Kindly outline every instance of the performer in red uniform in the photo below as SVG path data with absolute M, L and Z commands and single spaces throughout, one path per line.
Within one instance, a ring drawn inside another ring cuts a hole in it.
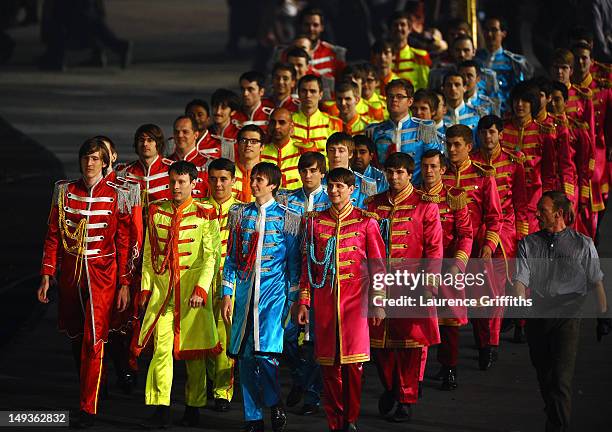
M 59 273 L 58 281 L 59 299 L 59 328 L 73 338 L 73 353 L 79 369 L 80 381 L 80 415 L 78 424 L 85 427 L 93 425 L 97 407 L 100 381 L 103 367 L 104 345 L 108 337 L 110 314 L 115 305 L 121 312 L 129 305 L 129 287 L 131 280 L 132 246 L 130 242 L 130 214 L 133 206 L 139 202 L 138 188 L 128 191 L 103 177 L 110 164 L 110 158 L 103 140 L 89 139 L 80 147 L 79 156 L 82 179 L 58 182 L 55 187 L 44 249 L 41 272 L 42 278 L 37 294 L 40 302 L 45 303 L 49 301 L 47 294 L 51 278 Z M 117 279 L 121 286 L 117 293 Z
M 255 71 L 244 72 L 240 77 L 239 82 L 241 92 L 242 102 L 240 111 L 235 115 L 235 119 L 240 123 L 240 127 L 249 124 L 254 124 L 260 127 L 266 133 L 270 115 L 274 109 L 274 103 L 268 99 L 264 99 L 265 89 L 265 77 L 262 73 Z
M 308 213 L 305 231 L 306 253 L 304 257 L 301 276 L 298 321 L 299 325 L 305 325 L 309 318 L 308 308 L 312 307 L 314 315 L 315 357 L 321 366 L 325 392 L 324 407 L 331 431 L 357 431 L 356 424 L 360 409 L 363 363 L 370 359 L 370 343 L 366 310 L 366 298 L 373 298 L 372 282 L 375 274 L 385 272 L 384 260 L 385 248 L 377 223 L 372 214 L 352 206 L 350 199 L 355 183 L 354 173 L 344 168 L 337 168 L 328 172 L 328 192 L 332 207 L 325 211 Z M 373 308 L 374 317 L 370 321 L 375 325 L 380 325 L 385 312 L 380 308 Z
M 235 161 L 235 152 L 236 140 L 237 134 L 240 128 L 240 122 L 235 118 L 240 109 L 240 100 L 237 94 L 227 89 L 218 89 L 211 95 L 211 103 L 213 124 L 209 130 L 211 139 L 201 143 L 198 147 L 198 150 L 207 156 L 215 158 L 222 157 Z
M 371 197 L 366 200 L 368 210 L 378 215 L 382 235 L 387 249 L 387 273 L 393 273 L 397 270 L 417 273 L 422 270 L 432 274 L 440 274 L 443 255 L 443 235 L 438 208 L 434 203 L 423 201 L 411 183 L 414 161 L 408 154 L 397 152 L 388 157 L 384 164 L 389 190 Z M 370 339 L 379 375 L 385 390 L 379 401 L 379 412 L 383 415 L 389 414 L 397 401 L 398 405 L 390 420 L 397 422 L 410 421 L 413 405 L 417 402 L 422 348 L 439 343 L 440 338 L 435 307 L 431 307 L 426 317 L 386 318 L 380 326 L 370 327 Z M 408 293 L 409 288 L 405 286 L 388 287 L 387 298 L 397 298 Z M 433 281 L 428 281 L 421 294 L 429 298 L 437 294 L 437 287 Z M 427 258 L 426 264 L 421 265 L 420 258 Z
M 325 41 L 321 40 L 321 36 L 324 30 L 324 17 L 323 12 L 319 9 L 311 8 L 306 10 L 302 13 L 301 20 L 302 32 L 308 36 L 313 46 L 310 65 L 314 72 L 321 76 L 335 77 L 345 66 L 345 58 L 346 48 L 335 46 Z
M 286 63 L 276 63 L 272 71 L 272 88 L 273 90 L 271 100 L 275 108 L 284 108 L 288 110 L 292 113 L 297 111 L 299 108 L 299 100 L 296 93 L 297 77 L 296 69 L 292 64 Z

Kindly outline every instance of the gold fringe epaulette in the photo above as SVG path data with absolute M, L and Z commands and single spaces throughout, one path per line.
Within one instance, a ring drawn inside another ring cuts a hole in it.
M 597 77 L 599 78 L 595 78 L 595 80 L 597 84 L 600 88 L 608 89 L 612 88 L 612 82 L 610 79 L 603 77 Z
M 541 122 L 535 121 L 539 128 L 540 133 L 549 134 L 556 134 L 556 128 L 554 124 L 550 125 Z
M 588 88 L 580 87 L 575 85 L 571 85 L 576 91 L 578 95 L 584 99 L 592 99 L 593 95 L 592 89 Z
M 463 209 L 467 204 L 467 192 L 463 188 L 459 188 L 450 186 L 446 188 L 447 192 L 446 200 L 451 210 L 455 211 Z
M 516 152 L 510 149 L 509 149 L 502 147 L 501 150 L 503 152 L 509 157 L 509 159 L 515 163 L 522 164 L 524 164 L 526 157 L 523 152 Z
M 364 205 L 368 205 L 373 202 L 376 195 L 372 195 L 365 198 L 364 203 Z
M 490 165 L 478 162 L 472 160 L 472 165 L 478 169 L 480 171 L 482 175 L 487 176 L 494 176 L 496 172 L 495 167 L 494 167 Z
M 360 209 L 362 213 L 364 216 L 372 218 L 378 221 L 380 218 L 378 214 L 366 210 Z
M 306 212 L 304 215 L 305 218 L 315 218 L 319 216 L 320 212 L 318 211 L 308 211 L 310 212 Z
M 418 189 L 414 189 L 415 192 L 420 196 L 421 200 L 425 202 L 429 202 L 438 204 L 438 203 L 442 202 L 442 197 L 438 194 L 430 194 L 422 190 Z
M 574 128 L 588 130 L 589 128 L 589 126 L 587 122 L 584 122 L 577 119 L 573 117 L 569 117 L 568 120 L 572 127 Z

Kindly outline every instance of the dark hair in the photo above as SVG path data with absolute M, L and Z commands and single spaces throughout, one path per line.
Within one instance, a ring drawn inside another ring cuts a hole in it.
M 503 121 L 498 115 L 490 114 L 491 115 L 486 115 L 481 118 L 478 123 L 477 129 L 478 131 L 490 129 L 492 126 L 496 126 L 497 131 L 501 132 L 503 129 Z
M 387 50 L 387 49 L 391 49 L 393 52 L 394 48 L 393 44 L 390 40 L 384 39 L 379 39 L 374 42 L 371 47 L 371 53 L 374 54 L 380 54 Z
M 588 43 L 584 42 L 575 42 L 571 47 L 571 51 L 575 53 L 577 50 L 581 50 L 580 49 L 589 51 L 590 55 L 592 54 L 592 48 Z
M 399 78 L 401 79 L 396 79 L 389 82 L 385 87 L 385 93 L 388 94 L 392 88 L 396 88 L 397 87 L 401 88 L 405 90 L 408 97 L 413 97 L 414 93 L 414 87 L 412 83 L 408 80 Z
M 553 203 L 553 210 L 555 211 L 562 210 L 564 218 L 566 225 L 570 226 L 574 224 L 575 219 L 575 215 L 573 209 L 572 203 L 567 197 L 565 193 L 560 191 L 547 191 L 542 194 L 540 201 L 544 198 L 547 197 L 551 199 Z
M 366 79 L 367 80 L 368 75 L 372 74 L 372 75 L 376 76 L 377 74 L 377 68 L 373 65 L 370 63 L 361 63 L 359 66 L 363 71 L 365 75 L 365 78 L 364 83 Z
M 537 86 L 541 93 L 542 91 L 547 97 L 551 95 L 553 89 L 552 82 L 549 78 L 543 76 L 539 76 L 533 78 L 529 81 L 533 83 L 536 87 Z
M 539 89 L 532 83 L 523 81 L 516 84 L 511 91 L 510 96 L 510 105 L 511 107 L 515 100 L 520 99 L 529 102 L 531 106 L 531 115 L 534 116 L 540 111 L 540 102 Z
M 568 31 L 568 41 L 570 42 L 579 40 L 583 40 L 592 45 L 594 39 L 593 32 L 587 28 L 583 26 L 575 26 Z
M 264 88 L 265 86 L 265 77 L 261 72 L 252 70 L 242 74 L 239 79 L 239 83 L 243 80 L 244 80 L 250 83 L 251 82 L 256 82 L 259 88 Z
M 214 91 L 211 97 L 211 105 L 213 108 L 219 106 L 224 106 L 229 107 L 233 111 L 238 111 L 240 108 L 240 99 L 238 95 L 232 91 L 227 89 L 221 88 Z
M 196 166 L 192 163 L 184 160 L 180 160 L 175 162 L 171 164 L 168 170 L 169 176 L 173 172 L 179 175 L 183 175 L 188 174 L 191 181 L 193 181 L 198 178 L 198 172 Z
M 276 165 L 272 163 L 268 162 L 260 162 L 253 167 L 251 173 L 251 178 L 258 174 L 260 174 L 268 179 L 268 184 L 275 185 L 277 186 L 273 191 L 273 195 L 276 195 L 281 184 L 282 174 L 280 168 Z
M 435 92 L 428 89 L 420 89 L 415 92 L 414 97 L 414 102 L 423 101 L 427 103 L 430 107 L 432 114 L 437 111 L 440 102 Z
M 573 68 L 574 64 L 574 54 L 570 50 L 562 48 L 557 48 L 554 52 L 550 62 L 551 66 L 563 64 L 566 64 Z
M 265 137 L 265 133 L 263 132 L 262 128 L 257 125 L 250 123 L 252 124 L 247 124 L 242 127 L 239 131 L 237 135 L 237 141 L 239 141 L 243 136 L 245 132 L 255 132 L 259 134 L 263 146 L 263 141 Z
M 438 99 L 438 106 L 439 108 L 440 98 L 445 105 L 446 101 L 446 98 L 442 91 L 437 89 L 432 89 L 431 91 L 435 94 L 437 99 Z
M 317 167 L 322 174 L 327 174 L 326 158 L 323 154 L 318 152 L 308 151 L 301 155 L 298 162 L 298 171 L 308 168 L 316 164 Z
M 290 72 L 291 75 L 294 82 L 297 78 L 297 73 L 294 66 L 292 64 L 284 62 L 278 62 L 274 64 L 272 71 L 272 75 L 273 75 L 278 71 L 285 71 Z
M 328 184 L 331 182 L 336 182 L 343 183 L 350 187 L 355 185 L 355 177 L 354 173 L 350 170 L 346 168 L 338 167 L 340 168 L 335 168 L 330 171 L 327 175 L 327 180 Z
M 473 144 L 473 133 L 471 129 L 467 126 L 462 124 L 453 125 L 446 130 L 446 138 L 453 138 L 458 137 L 463 138 L 466 144 Z
M 208 170 L 209 174 L 212 170 L 223 170 L 227 171 L 231 173 L 231 177 L 234 178 L 235 176 L 235 163 L 230 160 L 226 158 L 219 158 L 211 161 L 208 166 Z
M 137 147 L 138 139 L 143 135 L 147 135 L 152 138 L 155 142 L 157 151 L 160 156 L 163 156 L 165 149 L 165 138 L 162 129 L 158 126 L 150 123 L 139 126 L 134 135 L 134 148 L 136 151 Z
M 505 32 L 508 30 L 508 26 L 506 20 L 498 16 L 491 15 L 493 16 L 488 17 L 485 19 L 485 23 L 489 21 L 495 20 L 499 22 L 500 28 L 500 30 Z
M 396 20 L 404 19 L 408 20 L 409 24 L 412 20 L 413 14 L 408 11 L 398 10 L 391 14 L 389 18 L 388 24 L 391 26 Z
M 103 176 L 106 176 L 110 169 L 110 156 L 108 152 L 107 148 L 103 140 L 99 137 L 94 137 L 86 140 L 81 146 L 78 153 L 79 159 L 79 170 L 80 168 L 80 162 L 81 158 L 91 154 L 99 151 L 103 162 L 107 166 L 102 171 Z
M 390 168 L 399 169 L 404 168 L 411 175 L 414 171 L 415 167 L 415 163 L 413 158 L 409 154 L 401 152 L 397 152 L 392 154 L 385 160 L 384 165 L 385 170 Z
M 444 154 L 440 151 L 436 149 L 431 149 L 426 151 L 425 151 L 421 157 L 421 164 L 423 160 L 424 159 L 428 158 L 427 159 L 435 157 L 438 157 L 440 164 L 441 167 L 447 167 L 448 165 L 448 161 Z
M 307 74 L 305 75 L 299 79 L 297 87 L 298 91 L 300 91 L 299 90 L 303 84 L 311 82 L 316 82 L 321 92 L 323 89 L 323 84 L 322 79 L 318 76 L 311 74 Z
M 466 22 L 466 21 L 459 18 L 455 18 L 448 20 L 446 23 L 446 30 L 447 32 L 451 30 L 452 29 L 462 29 L 466 31 L 469 35 L 471 33 L 471 29 L 469 23 Z
M 348 91 L 352 91 L 355 97 L 360 97 L 358 86 L 355 82 L 348 80 L 342 80 L 344 81 L 340 81 L 335 85 L 335 89 L 334 89 L 336 94 L 341 93 L 347 92 Z
M 354 141 L 352 136 L 346 133 L 342 132 L 335 132 L 327 139 L 326 146 L 326 151 L 330 146 L 335 145 L 343 145 L 347 147 L 349 153 L 354 153 Z
M 364 83 L 367 78 L 367 73 L 361 64 L 352 64 L 354 65 L 349 65 L 344 68 L 341 73 L 341 80 L 346 80 L 359 79 Z
M 466 82 L 465 77 L 461 74 L 458 72 L 450 72 L 446 74 L 443 79 L 443 87 L 449 79 L 453 77 L 459 77 L 461 80 L 464 86 L 465 86 Z
M 466 40 L 470 42 L 472 45 L 472 47 L 474 47 L 474 43 L 471 37 L 472 36 L 464 35 L 458 35 L 452 42 L 452 46 L 454 47 L 456 43 Z
M 551 86 L 552 84 L 552 89 L 551 93 L 556 90 L 556 91 L 560 91 L 565 101 L 569 100 L 568 99 L 569 94 L 567 86 L 565 84 L 558 81 L 552 81 Z
M 188 115 L 189 110 L 194 107 L 198 107 L 198 106 L 203 108 L 210 117 L 210 109 L 209 105 L 205 100 L 201 99 L 192 99 L 185 107 L 185 115 Z
M 475 70 L 477 75 L 481 74 L 480 73 L 480 67 L 476 61 L 472 60 L 468 60 L 461 62 L 458 66 L 458 70 L 460 70 L 463 68 L 468 68 L 473 67 Z
M 305 58 L 307 63 L 310 61 L 310 55 L 303 48 L 297 47 L 290 47 L 285 51 L 285 55 L 287 59 L 290 57 L 298 57 Z
M 180 115 L 175 119 L 173 123 L 173 127 L 175 127 L 177 123 L 178 122 L 182 120 L 188 120 L 192 126 L 192 130 L 195 132 L 199 131 L 198 125 L 197 122 L 194 117 L 187 115 Z
M 300 16 L 300 18 L 299 22 L 302 24 L 306 16 L 319 16 L 322 24 L 324 24 L 324 14 L 322 10 L 322 9 L 314 7 L 310 7 L 303 10 Z
M 367 147 L 370 154 L 376 154 L 376 146 L 372 140 L 366 135 L 361 134 L 353 136 L 354 145 L 355 149 L 358 146 L 365 146 Z

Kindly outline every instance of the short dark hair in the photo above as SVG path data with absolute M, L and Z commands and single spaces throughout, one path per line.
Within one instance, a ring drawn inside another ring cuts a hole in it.
M 335 86 L 335 93 L 343 93 L 348 91 L 352 91 L 355 97 L 360 97 L 358 86 L 355 82 L 348 80 L 342 80 L 344 81 L 339 81 Z
M 208 166 L 208 170 L 209 174 L 212 170 L 219 170 L 219 171 L 223 170 L 227 171 L 231 173 L 231 177 L 234 178 L 235 176 L 235 163 L 230 160 L 226 158 L 219 158 L 211 161 Z
M 506 20 L 498 16 L 493 15 L 489 17 L 488 16 L 485 20 L 485 23 L 489 21 L 495 20 L 499 22 L 501 31 L 506 31 L 508 30 L 508 26 Z
M 287 59 L 291 57 L 305 58 L 307 63 L 310 61 L 310 56 L 303 48 L 297 47 L 290 47 L 285 51 L 285 55 Z
M 421 157 L 421 162 L 425 159 L 433 158 L 434 157 L 438 157 L 440 164 L 441 167 L 447 167 L 448 165 L 448 161 L 445 155 L 440 151 L 436 149 L 432 149 L 425 151 Z
M 322 9 L 314 7 L 310 7 L 303 10 L 300 16 L 300 18 L 299 22 L 302 23 L 307 16 L 319 16 L 322 24 L 324 24 L 324 17 L 325 17 Z
M 175 162 L 171 164 L 168 170 L 169 176 L 173 172 L 179 175 L 183 175 L 188 174 L 191 181 L 193 181 L 198 178 L 198 172 L 196 166 L 192 163 L 184 160 L 180 160 Z
M 276 195 L 280 187 L 281 183 L 282 174 L 280 168 L 276 165 L 272 163 L 268 162 L 260 162 L 253 167 L 251 173 L 251 178 L 258 174 L 260 174 L 268 179 L 268 184 L 277 185 L 273 192 L 273 195 Z
M 414 102 L 423 101 L 427 103 L 430 107 L 432 114 L 439 108 L 439 104 L 440 102 L 438 98 L 436 93 L 431 90 L 427 89 L 420 89 L 415 92 L 414 97 Z
M 546 197 L 550 198 L 553 203 L 553 210 L 555 211 L 562 210 L 564 217 L 566 225 L 573 225 L 575 219 L 575 215 L 573 209 L 573 205 L 564 192 L 555 190 L 551 191 L 550 190 L 543 193 L 540 201 Z
M 241 75 L 239 79 L 239 83 L 243 80 L 247 81 L 248 82 L 256 82 L 259 88 L 264 88 L 265 86 L 265 76 L 261 72 L 253 70 L 245 72 Z
M 346 133 L 342 132 L 335 132 L 327 139 L 326 144 L 326 151 L 330 146 L 335 145 L 342 145 L 346 146 L 349 152 L 354 152 L 354 141 L 352 136 Z
M 489 114 L 484 116 L 479 120 L 477 128 L 478 131 L 490 129 L 494 125 L 496 128 L 500 133 L 503 129 L 503 120 L 498 116 L 493 114 Z
M 409 154 L 401 152 L 397 152 L 392 154 L 385 160 L 384 165 L 385 170 L 390 168 L 399 169 L 404 168 L 410 174 L 414 173 L 415 166 L 415 162 L 413 158 Z
M 375 76 L 377 75 L 377 68 L 373 65 L 370 63 L 361 63 L 360 66 L 363 70 L 365 75 L 365 79 L 367 80 L 367 76 L 371 74 Z
M 548 78 L 543 76 L 533 77 L 529 82 L 530 82 L 537 86 L 541 93 L 542 91 L 547 97 L 551 95 L 553 89 L 552 85 L 552 81 Z
M 303 84 L 310 82 L 316 82 L 318 85 L 320 91 L 324 90 L 323 89 L 323 83 L 321 77 L 311 74 L 307 74 L 303 76 L 303 77 L 299 79 L 297 88 L 300 89 Z
M 515 100 L 520 99 L 529 102 L 531 106 L 531 115 L 534 116 L 540 111 L 540 100 L 539 89 L 532 83 L 523 81 L 516 84 L 512 89 L 510 93 L 510 105 L 512 106 Z
M 403 19 L 407 19 L 410 23 L 411 22 L 413 18 L 412 17 L 413 14 L 408 11 L 400 10 L 398 10 L 391 14 L 389 18 L 388 23 L 391 24 L 397 20 Z
M 102 171 L 103 176 L 107 175 L 110 169 L 110 156 L 108 152 L 107 148 L 103 140 L 98 137 L 94 137 L 86 140 L 81 146 L 78 153 L 79 159 L 79 170 L 80 168 L 80 162 L 81 158 L 91 154 L 99 151 L 103 162 L 107 166 Z
M 583 40 L 592 45 L 594 40 L 593 32 L 586 27 L 582 26 L 575 26 L 568 31 L 568 42 Z
M 590 54 L 592 54 L 592 48 L 588 43 L 584 42 L 576 42 L 571 46 L 571 50 L 574 54 L 577 50 L 581 50 L 580 49 L 589 51 Z
M 189 110 L 194 107 L 201 107 L 206 111 L 207 115 L 211 116 L 210 115 L 210 108 L 208 102 L 202 99 L 194 99 L 187 103 L 185 107 L 185 115 L 188 115 Z
M 322 153 L 318 152 L 308 151 L 301 155 L 298 162 L 298 171 L 308 168 L 316 164 L 317 167 L 322 174 L 327 174 L 326 158 Z
M 462 34 L 458 36 L 452 41 L 452 44 L 453 48 L 455 44 L 462 41 L 469 41 L 472 45 L 472 47 L 474 47 L 474 43 L 472 38 L 468 35 L 464 35 Z
M 384 39 L 378 39 L 372 44 L 371 49 L 370 48 L 372 54 L 380 54 L 389 49 L 394 50 L 394 46 L 392 42 L 390 40 Z
M 476 61 L 472 60 L 465 60 L 458 65 L 458 70 L 460 70 L 463 68 L 468 68 L 473 67 L 475 70 L 477 75 L 481 74 L 480 73 L 480 67 L 478 63 Z
M 340 168 L 335 168 L 330 171 L 327 175 L 327 180 L 328 184 L 331 182 L 337 182 L 346 184 L 348 186 L 355 186 L 355 177 L 354 173 L 350 170 L 346 168 L 338 167 Z
M 180 115 L 175 119 L 173 123 L 173 127 L 175 127 L 177 123 L 178 122 L 182 120 L 188 120 L 192 126 L 192 130 L 195 132 L 199 131 L 198 125 L 197 122 L 194 117 L 187 115 Z
M 567 49 L 563 48 L 557 48 L 554 52 L 550 62 L 550 66 L 559 65 L 570 65 L 573 69 L 574 63 L 574 56 L 573 52 Z
M 240 99 L 238 95 L 234 92 L 227 89 L 221 88 L 214 91 L 211 97 L 211 105 L 213 108 L 217 106 L 224 106 L 229 107 L 233 111 L 238 111 L 240 108 Z
M 569 96 L 569 94 L 567 86 L 563 83 L 558 81 L 552 81 L 552 91 L 560 91 L 565 101 L 567 101 Z
M 467 126 L 462 124 L 453 125 L 446 130 L 446 138 L 453 138 L 458 137 L 463 138 L 466 144 L 473 144 L 473 133 L 471 129 Z
M 294 82 L 297 78 L 297 73 L 294 66 L 292 64 L 285 62 L 278 62 L 274 64 L 272 71 L 272 75 L 273 75 L 278 71 L 286 71 L 290 73 Z
M 397 87 L 401 88 L 405 90 L 408 97 L 413 97 L 414 93 L 414 87 L 412 83 L 408 80 L 400 78 L 401 79 L 396 79 L 389 82 L 385 87 L 385 93 L 388 94 L 390 90 Z
M 354 65 L 349 65 L 344 68 L 341 73 L 341 80 L 359 79 L 364 83 L 367 78 L 367 73 L 361 64 L 352 64 Z
M 370 154 L 376 154 L 376 146 L 373 141 L 373 140 L 368 137 L 367 135 L 359 134 L 354 136 L 353 137 L 354 145 L 355 149 L 358 146 L 365 146 L 367 147 Z
M 462 82 L 465 87 L 466 82 L 465 77 L 461 74 L 458 72 L 450 72 L 446 74 L 443 79 L 443 87 L 449 79 L 453 77 L 459 77 L 462 81 Z
M 237 138 L 238 141 L 242 138 L 245 132 L 255 132 L 259 134 L 263 146 L 263 141 L 265 138 L 265 134 L 261 127 L 255 124 L 250 123 L 252 124 L 247 124 L 245 125 L 238 131 Z
M 155 142 L 157 151 L 160 156 L 163 156 L 165 151 L 165 138 L 162 129 L 158 126 L 154 124 L 148 123 L 149 124 L 144 124 L 138 127 L 134 135 L 134 148 L 136 151 L 137 147 L 138 139 L 143 135 L 147 135 L 152 138 Z

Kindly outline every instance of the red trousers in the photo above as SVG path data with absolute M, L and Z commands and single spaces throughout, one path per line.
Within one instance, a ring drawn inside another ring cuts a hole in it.
M 428 346 L 427 348 L 426 346 L 421 348 L 422 352 L 421 351 L 420 365 L 419 382 L 422 382 L 424 378 L 424 375 L 426 367 L 428 352 Z
M 321 366 L 322 375 L 324 387 L 324 398 L 323 405 L 328 421 L 328 425 L 331 430 L 342 430 L 350 423 L 356 423 L 359 415 L 361 399 L 363 366 L 362 363 L 354 363 L 350 364 L 335 364 L 331 366 Z
M 80 409 L 90 414 L 97 414 L 97 410 L 100 384 L 102 380 L 103 369 L 104 341 L 99 341 L 94 345 L 93 338 L 92 322 L 90 313 L 86 313 L 85 317 L 84 332 L 81 347 L 79 375 L 80 379 Z M 84 310 L 88 311 L 90 307 L 90 300 L 88 300 Z
M 478 348 L 483 348 L 488 345 L 495 346 L 499 346 L 499 338 L 502 319 L 501 317 L 493 317 L 489 318 L 473 318 L 471 319 L 474 335 Z
M 421 367 L 422 348 L 383 349 L 374 349 L 375 360 L 379 376 L 385 390 L 393 393 L 397 402 L 404 404 L 412 404 L 417 402 L 418 396 L 418 385 Z
M 447 367 L 456 367 L 458 362 L 459 331 L 459 326 L 450 326 L 442 325 L 439 326 L 441 341 L 438 347 L 437 355 L 437 359 L 442 366 Z

